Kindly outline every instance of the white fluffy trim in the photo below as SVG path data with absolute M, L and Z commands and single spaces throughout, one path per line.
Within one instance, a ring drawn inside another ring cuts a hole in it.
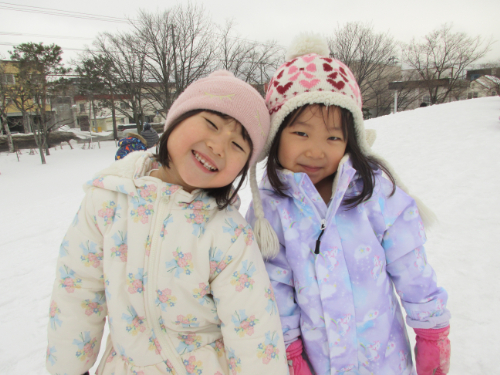
M 134 151 L 129 154 L 124 158 L 116 161 L 108 167 L 100 171 L 97 175 L 111 175 L 115 176 L 128 178 L 133 179 L 144 175 L 147 172 L 145 171 L 150 169 L 151 160 L 149 159 L 153 156 L 150 152 L 144 151 Z
M 326 39 L 322 37 L 318 34 L 310 33 L 303 33 L 294 38 L 287 52 L 286 57 L 287 61 L 291 60 L 296 57 L 301 56 L 312 53 L 322 56 L 328 57 L 330 52 Z

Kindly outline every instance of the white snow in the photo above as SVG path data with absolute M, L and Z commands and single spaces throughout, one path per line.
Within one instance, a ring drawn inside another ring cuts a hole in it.
M 439 284 L 447 289 L 450 297 L 448 306 L 452 314 L 450 339 L 452 347 L 451 374 L 498 374 L 500 321 L 495 316 L 500 310 L 500 285 L 498 271 L 500 264 L 500 129 L 500 97 L 488 97 L 417 109 L 366 121 L 366 127 L 378 130 L 373 149 L 391 163 L 404 183 L 435 212 L 440 222 L 428 233 L 427 254 L 430 262 L 436 270 Z M 82 150 L 79 144 L 73 151 L 66 145 L 51 152 L 46 165 L 41 165 L 39 155 L 21 154 L 19 163 L 15 154 L 0 153 L 0 309 L 1 315 L 0 374 L 46 374 L 45 365 L 46 335 L 50 297 L 59 245 L 83 197 L 82 184 L 114 160 L 115 142 L 101 142 L 101 148 Z M 251 198 L 248 184 L 241 194 L 242 204 L 241 211 L 245 213 Z M 409 333 L 412 343 L 414 334 L 410 328 Z

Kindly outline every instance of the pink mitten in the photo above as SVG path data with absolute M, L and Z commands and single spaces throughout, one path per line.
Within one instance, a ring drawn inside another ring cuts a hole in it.
M 440 329 L 414 329 L 416 336 L 415 356 L 418 375 L 444 375 L 448 373 L 450 365 L 450 342 L 448 338 L 450 327 L 448 326 Z
M 290 344 L 286 350 L 287 357 L 289 366 L 289 371 L 290 375 L 311 375 L 310 369 L 309 369 L 308 365 L 302 356 L 303 346 L 302 341 L 300 338 Z

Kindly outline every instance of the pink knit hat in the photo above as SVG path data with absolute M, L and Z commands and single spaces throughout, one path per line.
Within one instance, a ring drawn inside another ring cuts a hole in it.
M 269 132 L 270 122 L 268 111 L 263 98 L 252 86 L 237 78 L 230 71 L 219 70 L 202 79 L 197 80 L 185 89 L 172 105 L 167 115 L 164 128 L 165 130 L 181 115 L 191 110 L 202 109 L 216 111 L 232 117 L 238 121 L 248 132 L 253 144 L 253 154 L 249 164 L 252 165 L 256 162 L 263 148 Z

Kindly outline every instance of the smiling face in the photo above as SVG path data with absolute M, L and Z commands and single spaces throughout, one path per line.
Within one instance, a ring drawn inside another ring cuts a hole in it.
M 251 152 L 250 142 L 244 139 L 242 132 L 242 125 L 232 118 L 224 118 L 209 112 L 200 112 L 184 120 L 173 130 L 168 139 L 167 146 L 170 158 L 169 167 L 163 168 L 164 178 L 166 182 L 179 185 L 189 192 L 198 188 L 204 189 L 224 187 L 232 183 L 240 173 L 247 162 Z
M 341 114 L 339 107 L 330 108 L 308 105 L 290 125 L 283 129 L 280 140 L 278 154 L 278 160 L 282 167 L 295 173 L 302 172 L 307 174 L 325 200 L 324 192 L 330 195 L 334 174 L 337 170 L 340 162 L 345 153 L 347 143 L 342 131 Z

